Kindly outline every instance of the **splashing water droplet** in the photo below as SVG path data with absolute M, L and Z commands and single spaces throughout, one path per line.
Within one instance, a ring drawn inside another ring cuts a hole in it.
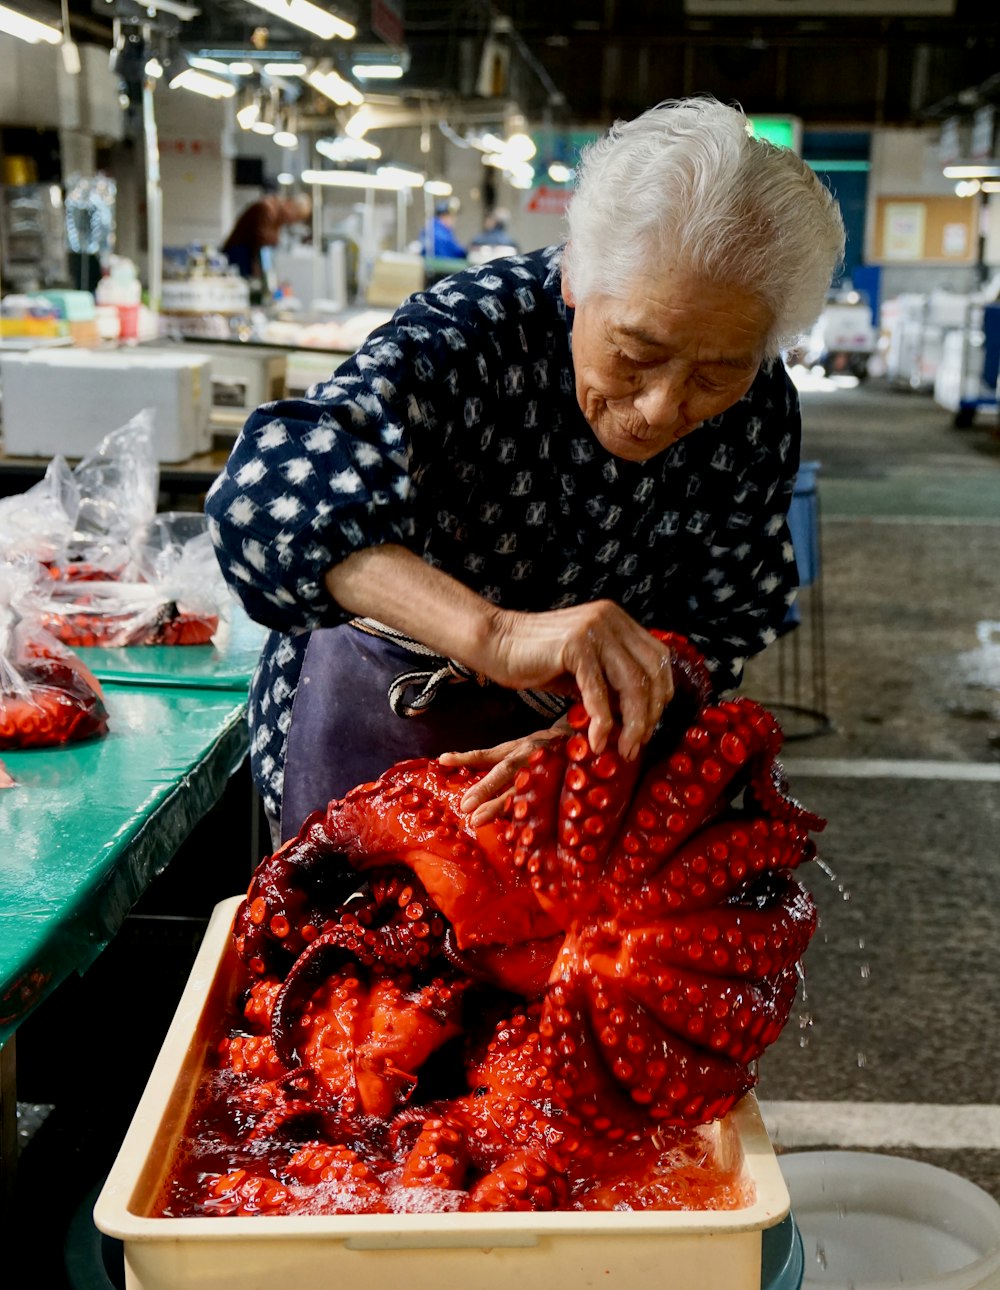
M 858 1068 L 865 1068 L 867 1065 L 867 1059 L 865 1053 L 861 1051 L 858 1051 L 857 1056 L 857 1064 Z
M 816 1248 L 816 1261 L 820 1268 L 825 1270 L 827 1266 L 827 1257 L 825 1247 L 822 1242 L 817 1241 Z
M 869 963 L 865 962 L 860 965 L 860 975 L 862 980 L 866 981 L 870 979 L 870 968 Z

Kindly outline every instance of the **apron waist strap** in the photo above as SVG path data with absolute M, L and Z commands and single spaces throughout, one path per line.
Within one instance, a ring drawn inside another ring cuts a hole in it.
M 473 681 L 482 687 L 490 684 L 489 678 L 452 659 L 442 656 L 411 637 L 372 618 L 354 618 L 350 625 L 359 630 L 388 641 L 400 648 L 426 660 L 426 666 L 402 672 L 394 677 L 388 689 L 388 699 L 391 710 L 399 717 L 414 717 L 422 715 L 431 705 L 442 686 Z M 567 710 L 569 702 L 565 697 L 538 690 L 517 690 L 520 699 L 543 716 L 556 720 Z

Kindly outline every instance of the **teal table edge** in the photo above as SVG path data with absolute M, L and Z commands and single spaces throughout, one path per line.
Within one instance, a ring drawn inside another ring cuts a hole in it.
M 241 605 L 229 604 L 215 639 L 211 644 L 187 645 L 104 647 L 77 647 L 74 651 L 100 682 L 141 686 L 174 686 L 182 688 L 226 690 L 247 692 L 262 647 L 268 634 L 267 629 L 249 619 Z
M 0 912 L 0 936 L 13 938 L 18 969 L 0 980 L 0 1047 L 8 1041 L 21 1023 L 75 971 L 81 974 L 91 965 L 121 927 L 130 910 L 151 883 L 166 868 L 177 849 L 207 811 L 220 800 L 230 777 L 242 765 L 248 750 L 245 703 L 235 697 L 211 740 L 191 764 L 179 769 L 174 782 L 157 796 L 148 813 L 125 821 L 114 838 L 112 862 L 95 866 L 57 916 L 45 909 L 36 914 Z M 206 704 L 225 700 L 223 695 L 206 690 L 185 692 L 170 690 L 173 698 L 186 697 Z M 7 753 L 8 762 L 16 778 L 17 758 Z M 122 687 L 121 692 L 136 695 L 137 689 Z M 109 687 L 108 698 L 114 698 L 115 687 Z

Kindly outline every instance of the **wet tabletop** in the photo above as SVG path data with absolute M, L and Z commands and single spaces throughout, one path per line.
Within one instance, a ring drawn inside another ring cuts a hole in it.
M 136 684 L 247 691 L 267 630 L 249 619 L 243 609 L 234 602 L 211 643 L 204 645 L 136 646 L 115 648 L 83 647 L 74 650 L 100 681 Z
M 109 733 L 102 738 L 56 749 L 2 752 L 1 757 L 16 785 L 0 791 L 0 1043 L 7 1039 L 20 1021 L 72 971 L 84 972 L 118 930 L 132 906 L 166 865 L 191 829 L 221 796 L 227 781 L 247 753 L 245 694 L 222 689 L 106 684 L 105 697 L 109 713 Z

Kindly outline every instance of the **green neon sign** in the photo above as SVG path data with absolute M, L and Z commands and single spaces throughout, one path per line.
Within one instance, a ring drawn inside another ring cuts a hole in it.
M 801 130 L 799 118 L 790 117 L 765 116 L 748 116 L 748 122 L 752 134 L 776 145 L 799 151 Z

